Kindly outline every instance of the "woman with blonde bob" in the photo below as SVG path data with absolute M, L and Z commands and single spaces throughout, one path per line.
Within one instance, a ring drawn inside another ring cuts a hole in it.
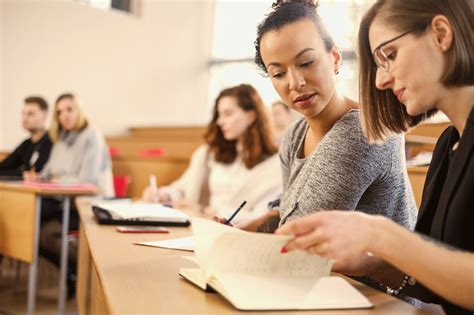
M 447 115 L 453 125 L 447 128 L 438 140 L 427 175 L 415 233 L 411 232 L 383 217 L 354 212 L 338 211 L 321 212 L 289 223 L 279 229 L 276 233 L 296 235 L 281 251 L 302 249 L 334 260 L 334 270 L 348 274 L 368 275 L 383 284 L 389 294 L 401 294 L 441 305 L 447 314 L 471 314 L 474 310 L 474 211 L 472 199 L 474 192 L 474 78 L 474 0 L 379 0 L 364 14 L 359 33 L 360 81 L 363 127 L 370 141 L 379 141 L 394 133 L 400 133 L 415 125 L 438 110 Z

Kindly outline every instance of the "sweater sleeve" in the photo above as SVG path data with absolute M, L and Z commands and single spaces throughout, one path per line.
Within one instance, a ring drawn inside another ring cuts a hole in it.
M 52 147 L 52 144 L 48 136 L 46 134 L 46 138 L 42 140 L 43 142 L 39 148 L 38 152 L 39 156 L 35 163 L 34 162 L 34 167 L 37 172 L 41 172 L 42 170 L 45 166 L 49 158 Z
M 377 178 L 382 178 L 386 169 L 390 166 L 392 152 L 390 147 L 385 145 L 369 144 L 363 134 L 357 114 L 354 113 L 336 123 L 332 130 L 323 138 L 316 149 L 307 159 L 304 166 L 297 172 L 293 172 L 290 187 L 285 187 L 285 201 L 281 210 L 282 224 L 288 219 L 293 219 L 311 214 L 318 210 L 325 209 L 355 210 L 363 194 Z
M 13 176 L 21 176 L 25 166 L 23 165 L 24 157 L 25 153 L 26 155 L 25 149 L 27 145 L 27 140 L 23 141 L 15 150 L 2 161 L 0 163 L 0 175 Z

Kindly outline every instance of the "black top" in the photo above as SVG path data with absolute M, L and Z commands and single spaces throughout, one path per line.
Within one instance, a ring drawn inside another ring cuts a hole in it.
M 4 160 L 0 162 L 0 176 L 21 177 L 23 171 L 32 169 L 33 167 L 37 172 L 41 171 L 48 160 L 52 146 L 52 143 L 47 132 L 39 141 L 33 143 L 30 138 L 26 140 L 22 143 L 8 156 Z
M 457 130 L 452 126 L 448 127 L 441 135 L 434 150 L 432 159 L 426 178 L 418 220 L 415 230 L 420 233 L 455 248 L 474 253 L 474 113 L 474 108 L 469 115 L 461 140 Z M 473 314 L 467 310 L 458 307 L 436 295 L 420 285 L 416 285 L 405 292 L 407 294 L 425 301 L 440 304 L 448 314 Z M 453 150 L 453 145 L 460 140 L 457 150 Z M 454 260 L 451 268 L 457 268 Z

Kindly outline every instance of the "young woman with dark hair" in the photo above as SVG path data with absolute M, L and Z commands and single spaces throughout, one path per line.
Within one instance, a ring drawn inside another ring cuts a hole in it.
M 276 197 L 281 191 L 280 171 L 276 145 L 273 140 L 263 102 L 257 91 L 252 86 L 245 84 L 222 90 L 215 102 L 212 119 L 208 126 L 205 136 L 205 144 L 196 149 L 187 170 L 178 180 L 167 186 L 154 191 L 149 187 L 145 190 L 143 200 L 150 202 L 172 202 L 178 207 L 198 205 L 210 216 L 220 212 L 224 217 L 228 215 L 246 199 L 246 207 L 239 213 L 234 222 L 252 219 L 267 210 L 267 203 Z

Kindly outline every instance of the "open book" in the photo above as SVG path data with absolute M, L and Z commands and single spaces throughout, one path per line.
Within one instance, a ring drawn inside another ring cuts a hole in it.
M 223 296 L 236 308 L 242 310 L 294 310 L 368 308 L 372 307 L 371 303 L 342 277 L 330 276 L 331 262 L 326 259 L 300 251 L 291 252 L 283 255 L 279 250 L 291 237 L 268 234 L 246 232 L 207 220 L 196 218 L 191 221 L 195 240 L 195 247 L 196 259 L 200 268 L 183 268 L 179 271 L 181 276 L 204 290 L 212 288 Z
M 158 204 L 137 203 L 127 202 L 117 202 L 112 201 L 108 202 L 95 202 L 92 207 L 94 213 L 100 223 L 105 224 L 147 225 L 170 225 L 185 226 L 189 225 L 189 220 L 187 215 L 182 212 L 169 207 Z

